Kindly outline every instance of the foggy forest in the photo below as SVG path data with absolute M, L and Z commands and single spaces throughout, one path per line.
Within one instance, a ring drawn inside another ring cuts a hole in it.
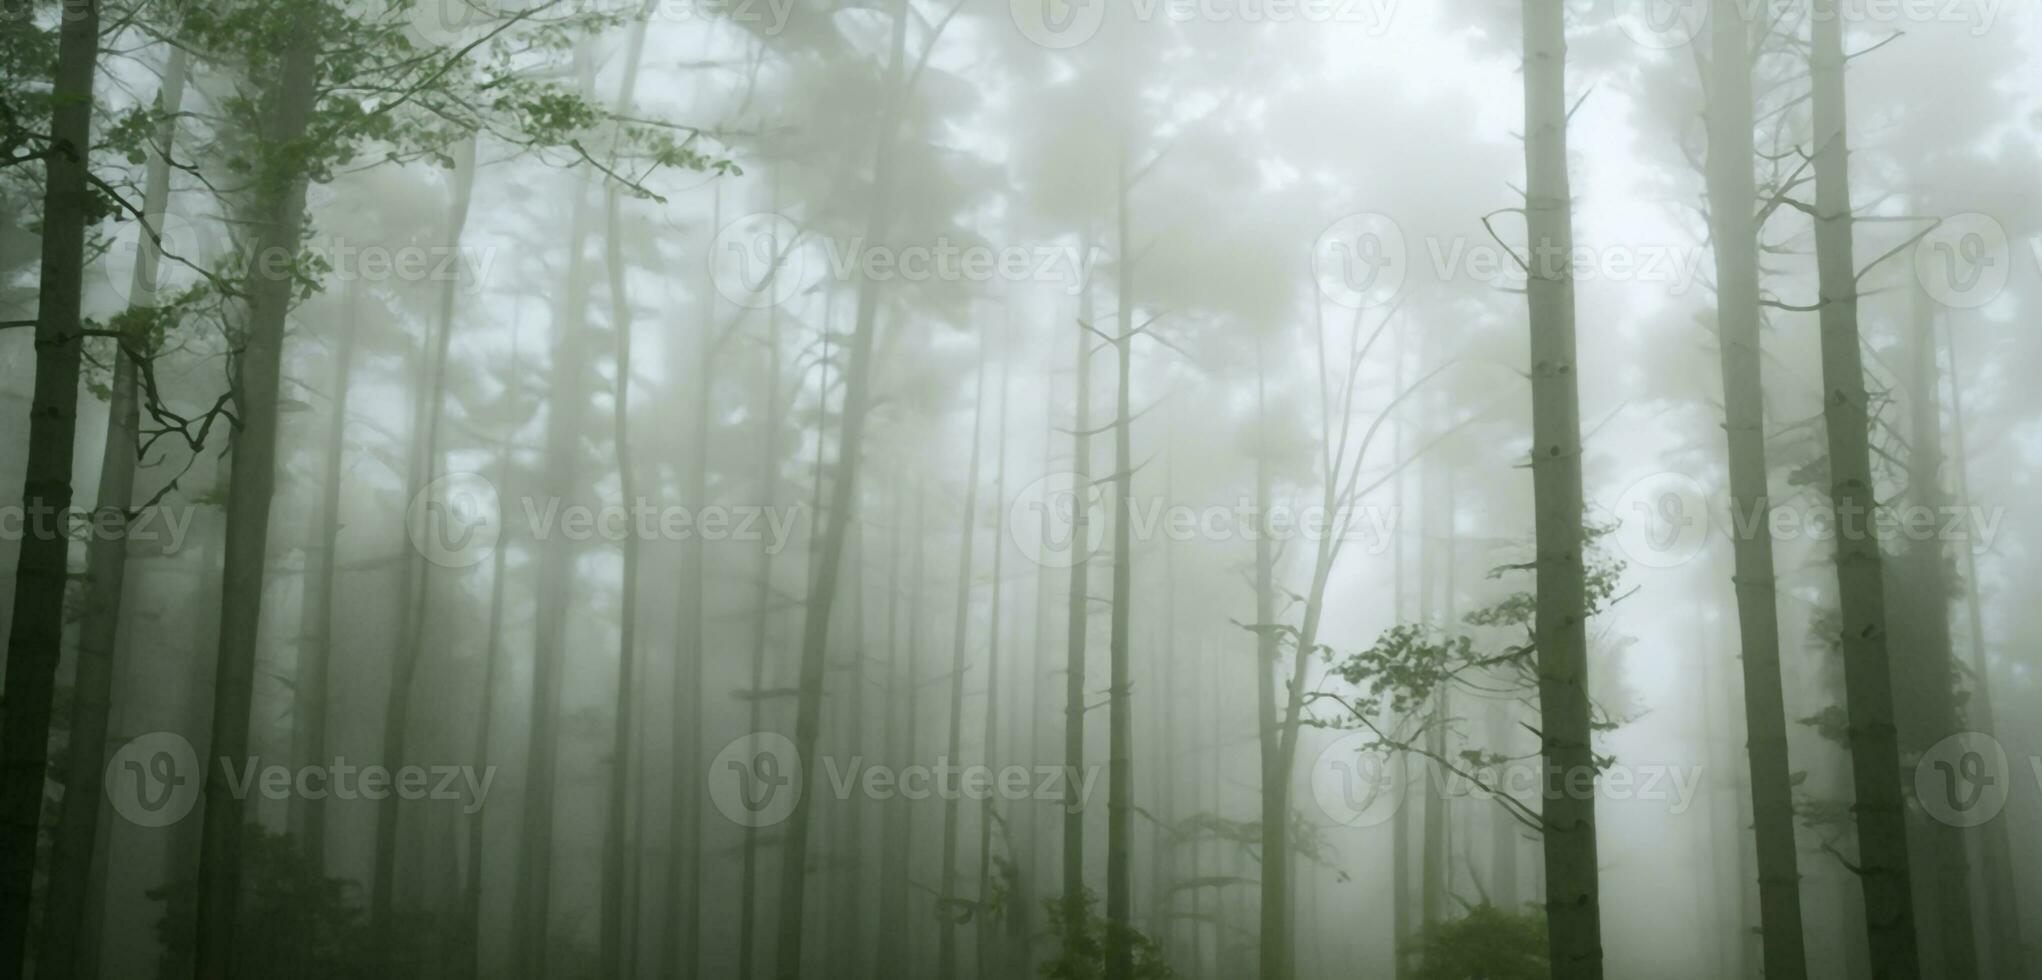
M 1717 980 L 2042 979 L 2042 603 L 2042 392 L 2042 145 L 2042 6 L 1996 0 L 7 0 L 0 8 L 0 576 L 0 979 L 514 978 L 518 980 Z

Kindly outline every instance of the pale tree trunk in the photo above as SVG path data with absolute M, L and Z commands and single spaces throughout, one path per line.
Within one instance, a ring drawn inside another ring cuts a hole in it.
M 381 759 L 393 772 L 405 764 L 408 748 L 411 699 L 431 603 L 432 564 L 421 549 L 412 548 L 407 556 L 399 594 L 406 607 L 406 633 L 396 652 L 385 696 Z M 440 461 L 446 398 L 445 387 L 459 281 L 442 282 L 414 420 L 414 459 L 406 500 L 416 500 L 434 484 Z M 371 930 L 379 939 L 376 956 L 387 959 L 394 949 L 394 891 L 398 869 L 400 801 L 394 792 L 378 802 L 370 906 Z M 471 136 L 454 149 L 453 192 L 445 240 L 449 249 L 458 251 L 467 219 L 474 181 L 475 139 Z
M 1259 892 L 1259 974 L 1262 980 L 1283 980 L 1289 975 L 1290 947 L 1287 941 L 1289 863 L 1284 845 L 1287 802 L 1283 794 L 1282 726 L 1279 722 L 1276 683 L 1279 653 L 1275 606 L 1275 552 L 1269 521 L 1272 505 L 1272 483 L 1267 455 L 1270 446 L 1263 340 L 1257 336 L 1255 499 L 1258 524 L 1254 551 L 1257 723 L 1261 781 L 1260 812 L 1264 841 Z
M 1499 806 L 1486 809 L 1490 835 L 1490 867 L 1487 888 L 1491 903 L 1497 908 L 1513 914 L 1522 911 L 1518 852 L 1521 823 Z M 1516 756 L 1508 747 L 1515 739 L 1518 727 L 1513 720 L 1512 702 L 1497 699 L 1489 704 L 1486 726 L 1488 751 L 1507 756 Z
M 1753 100 L 1746 23 L 1733 0 L 1715 0 L 1711 21 L 1707 180 L 1710 226 L 1717 273 L 1718 344 L 1723 385 L 1731 499 L 1741 527 L 1766 528 L 1770 511 L 1763 386 L 1753 138 Z M 1776 580 L 1771 535 L 1762 532 L 1733 535 L 1734 571 L 1758 874 L 1764 975 L 1772 980 L 1805 977 L 1806 969 L 1787 729 L 1781 672 Z
M 1131 366 L 1135 328 L 1133 322 L 1134 286 L 1129 203 L 1131 184 L 1124 144 L 1121 150 L 1116 243 L 1119 253 L 1116 300 L 1118 328 L 1116 340 L 1118 380 L 1114 422 L 1115 461 L 1113 583 L 1109 643 L 1109 770 L 1105 968 L 1105 980 L 1131 980 L 1133 973 L 1132 922 L 1133 760 L 1129 649 L 1132 609 L 1132 486 L 1134 465 L 1131 446 Z
M 1910 753 L 1924 752 L 1960 729 L 1960 711 L 1955 701 L 1957 680 L 1950 628 L 1946 545 L 1931 535 L 1912 540 L 1904 560 L 1913 566 L 1912 587 L 1923 593 L 1915 626 L 1927 647 L 1914 653 L 1925 690 L 1919 692 L 1923 731 L 1912 733 Z M 1938 515 L 1947 502 L 1942 486 L 1944 463 L 1941 428 L 1940 385 L 1933 317 L 1925 290 L 1912 289 L 1912 322 L 1908 340 L 1907 403 L 1910 409 L 1909 495 L 1916 505 Z M 1932 867 L 1936 900 L 1937 929 L 1942 940 L 1942 975 L 1958 980 L 1979 976 L 1966 832 L 1930 816 L 1923 824 L 1935 862 Z
M 846 537 L 855 518 L 858 474 L 864 442 L 880 285 L 869 278 L 859 282 L 854 333 L 846 371 L 836 472 L 830 491 L 830 509 L 816 515 L 824 524 L 804 617 L 794 742 L 799 759 L 804 761 L 801 792 L 786 824 L 781 879 L 776 973 L 781 980 L 798 980 L 802 975 L 808 836 L 815 798 L 816 750 L 820 729 L 829 625 Z M 907 97 L 905 64 L 907 24 L 911 11 L 904 4 L 895 11 L 885 94 L 890 103 L 882 110 L 875 153 L 874 184 L 868 199 L 865 241 L 884 243 L 891 211 L 894 159 L 903 103 Z
M 1075 404 L 1073 428 L 1071 559 L 1067 595 L 1064 726 L 1064 765 L 1067 779 L 1073 779 L 1083 770 L 1085 751 L 1085 682 L 1090 613 L 1090 516 L 1092 495 L 1090 409 L 1093 315 L 1092 283 L 1088 268 L 1080 291 L 1075 369 Z M 1073 921 L 1083 907 L 1085 890 L 1084 845 L 1084 814 L 1074 798 L 1065 800 L 1061 844 L 1062 899 L 1067 923 Z M 1084 254 L 1090 255 L 1089 235 L 1084 238 Z M 1074 787 L 1066 785 L 1066 793 L 1074 793 Z
M 975 570 L 973 558 L 977 526 L 983 416 L 986 398 L 985 371 L 986 350 L 981 337 L 969 458 L 960 536 L 957 588 L 949 682 L 946 758 L 954 766 L 961 757 L 962 710 L 965 678 L 969 661 L 967 649 Z M 941 976 L 959 977 L 956 930 L 959 901 L 956 888 L 960 801 L 954 793 L 944 800 L 938 906 L 939 926 L 938 964 Z
M 1550 956 L 1555 977 L 1599 980 L 1603 973 L 1595 812 L 1592 784 L 1595 775 L 1585 629 L 1587 612 L 1583 557 L 1583 489 L 1572 271 L 1568 264 L 1573 245 L 1566 126 L 1564 4 L 1559 0 L 1528 0 L 1524 5 L 1525 144 L 1528 176 L 1526 215 L 1530 252 L 1529 294 L 1536 558 L 1535 639 L 1545 775 L 1543 818 Z
M 987 690 L 982 737 L 983 765 L 998 773 L 1001 621 L 1005 543 L 1007 431 L 1012 352 L 1003 348 L 1000 387 L 1000 410 L 994 445 L 996 450 L 993 535 L 992 591 L 988 625 Z M 989 899 L 993 892 L 992 827 L 998 816 L 992 795 L 980 803 L 978 890 L 979 907 L 974 918 L 977 968 L 979 980 L 991 980 L 994 976 L 994 941 L 998 934 L 990 917 Z
M 558 535 L 538 543 L 540 553 L 535 618 L 532 682 L 526 731 L 528 744 L 512 914 L 513 964 L 522 977 L 544 978 L 549 970 L 551 954 L 550 916 L 555 783 L 558 758 L 559 702 L 567 648 L 568 615 L 575 577 L 573 543 Z M 583 350 L 590 290 L 586 281 L 586 253 L 592 222 L 582 170 L 574 173 L 564 288 L 553 331 L 542 490 L 545 497 L 567 503 L 575 499 L 580 482 L 582 429 L 588 394 Z M 576 53 L 585 93 L 591 71 L 587 50 Z
M 285 322 L 292 304 L 295 280 L 289 275 L 265 275 L 259 270 L 268 255 L 297 256 L 304 219 L 305 181 L 301 174 L 277 168 L 256 175 L 250 220 L 257 261 L 245 280 L 246 310 L 236 363 L 234 398 L 240 419 L 231 444 L 220 628 L 208 757 L 237 765 L 247 757 L 270 513 L 275 481 L 279 391 Z M 196 976 L 210 980 L 231 974 L 242 873 L 243 801 L 231 793 L 225 771 L 209 764 L 205 776 L 196 925 Z M 321 5 L 308 3 L 294 10 L 275 87 L 268 93 L 263 129 L 256 137 L 269 147 L 292 145 L 304 137 L 317 99 Z
M 761 474 L 761 503 L 769 515 L 778 508 L 780 475 L 780 443 L 783 415 L 779 310 L 776 305 L 767 310 L 766 367 L 761 389 L 764 393 L 762 451 L 765 462 Z M 766 663 L 770 650 L 770 625 L 772 616 L 774 552 L 770 548 L 763 550 L 755 597 L 747 731 L 761 731 Z M 737 980 L 752 980 L 755 968 L 759 835 L 758 828 L 746 826 L 743 833 L 739 903 L 738 955 Z M 780 252 L 776 241 L 773 254 Z
M 1993 976 L 2019 979 L 2033 975 L 2032 961 L 2023 942 L 2008 820 L 1994 819 L 1980 829 L 1988 915 L 1987 935 L 1992 953 Z M 1976 547 L 1970 542 L 1962 542 L 1972 681 L 1969 701 L 1974 729 L 1996 737 L 1998 733 L 1991 690 L 1992 676 L 1983 621 Z M 1963 393 L 1964 382 L 1955 335 L 1946 322 L 1953 447 L 1952 477 L 1960 505 L 1972 506 Z
M 500 537 L 493 552 L 487 630 L 484 647 L 484 673 L 474 741 L 476 772 L 490 773 L 498 687 L 501 675 L 507 565 L 510 542 L 507 535 Z M 466 862 L 463 871 L 461 927 L 469 946 L 466 964 L 470 978 L 489 974 L 482 961 L 481 921 L 482 885 L 486 848 L 486 806 L 480 806 L 469 819 Z M 504 435 L 498 446 L 499 485 L 509 497 L 514 463 L 509 434 Z M 514 335 L 507 401 L 514 406 L 521 396 L 522 388 Z
M 1903 796 L 1885 612 L 1883 558 L 1869 518 L 1876 503 L 1870 460 L 1869 417 L 1858 322 L 1858 271 L 1855 265 L 1847 141 L 1842 16 L 1837 0 L 1815 0 L 1811 51 L 1814 158 L 1817 196 L 1815 220 L 1825 421 L 1833 503 L 1840 520 L 1835 542 L 1858 847 L 1857 874 L 1862 887 L 1872 963 L 1882 980 L 1910 980 L 1920 975 Z
M 881 866 L 884 872 L 879 885 L 876 939 L 872 975 L 880 978 L 908 975 L 906 956 L 906 906 L 908 886 L 907 865 L 911 851 L 911 811 L 905 798 L 897 794 L 886 802 L 886 822 L 883 832 Z M 911 701 L 911 688 L 916 682 L 914 665 L 902 655 L 899 618 L 902 586 L 901 566 L 903 494 L 895 491 L 890 502 L 890 525 L 886 580 L 886 646 L 888 654 L 883 750 L 896 766 L 905 767 L 913 762 L 912 747 L 905 742 L 902 713 Z
M 42 939 L 37 956 L 37 977 L 56 978 L 82 974 L 86 952 L 97 943 L 87 926 L 104 792 L 102 775 L 114 681 L 114 661 L 128 553 L 126 534 L 93 536 L 88 546 L 85 607 L 80 620 L 64 788 L 52 855 Z M 137 337 L 135 350 L 117 350 L 95 510 L 116 515 L 121 526 L 131 519 L 140 422 L 136 357 L 149 355 Z M 171 193 L 169 155 L 172 150 L 188 58 L 182 49 L 171 47 L 156 105 L 167 116 L 158 129 L 145 180 L 143 214 L 159 228 Z M 160 249 L 146 232 L 140 236 L 130 296 L 131 309 L 155 306 Z
M 64 7 L 52 93 L 51 145 L 47 158 L 35 344 L 36 360 L 22 501 L 26 532 L 20 543 L 4 685 L 7 709 L 0 717 L 0 873 L 0 978 L 11 980 L 27 971 L 29 925 L 44 794 L 54 682 L 62 650 L 69 544 L 62 516 L 70 507 L 81 352 L 84 249 L 90 203 L 87 175 L 99 27 L 99 2 L 88 0 Z

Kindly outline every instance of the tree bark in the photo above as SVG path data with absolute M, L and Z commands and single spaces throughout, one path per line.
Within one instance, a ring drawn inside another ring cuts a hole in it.
M 1913 980 L 1920 972 L 1886 622 L 1883 557 L 1870 523 L 1876 500 L 1870 463 L 1869 416 L 1858 324 L 1858 271 L 1855 264 L 1846 125 L 1847 117 L 1841 15 L 1837 0 L 1815 0 L 1811 53 L 1817 253 L 1824 408 L 1832 502 L 1840 519 L 1835 540 L 1839 587 L 1846 697 L 1859 850 L 1856 870 L 1862 890 L 1873 968 L 1879 980 Z
M 62 650 L 65 594 L 69 571 L 69 540 L 64 523 L 73 498 L 72 479 L 81 352 L 84 246 L 91 203 L 87 177 L 99 33 L 99 2 L 87 0 L 64 6 L 52 92 L 51 151 L 47 157 L 35 343 L 36 359 L 23 494 L 24 532 L 20 545 L 4 682 L 6 709 L 0 720 L 0 892 L 0 980 L 19 978 L 28 968 L 28 933 L 45 787 L 54 682 Z
M 996 447 L 992 581 L 992 592 L 988 627 L 987 692 L 982 731 L 983 765 L 993 772 L 999 772 L 998 748 L 999 740 L 1000 653 L 1005 519 L 1008 414 L 1012 351 L 1002 350 L 999 420 L 994 441 Z M 995 929 L 991 917 L 990 897 L 993 893 L 992 828 L 997 816 L 992 795 L 980 801 L 978 891 L 979 908 L 974 919 L 977 969 L 980 980 L 994 980 Z
M 967 648 L 975 571 L 973 559 L 977 522 L 983 416 L 986 398 L 985 385 L 986 353 L 982 337 L 974 396 L 973 426 L 960 537 L 957 590 L 949 680 L 948 723 L 945 760 L 956 766 L 961 756 L 962 709 L 965 676 L 969 663 Z M 957 911 L 960 901 L 956 892 L 959 802 L 956 794 L 949 794 L 944 804 L 938 915 L 939 923 L 938 963 L 941 976 L 959 977 L 956 938 Z
M 1088 268 L 1080 290 L 1075 365 L 1075 402 L 1073 432 L 1071 543 L 1073 553 L 1067 585 L 1064 760 L 1066 779 L 1075 781 L 1085 762 L 1085 682 L 1090 613 L 1090 517 L 1092 496 L 1090 399 L 1092 359 L 1093 302 L 1091 276 Z M 1064 800 L 1061 851 L 1062 896 L 1066 922 L 1074 921 L 1084 907 L 1084 812 L 1075 799 Z M 1085 255 L 1090 256 L 1090 235 L 1083 237 Z M 1066 794 L 1074 794 L 1075 787 L 1066 783 Z
M 1134 338 L 1134 253 L 1130 236 L 1131 218 L 1129 204 L 1131 181 L 1124 143 L 1120 155 L 1116 243 L 1119 253 L 1116 301 L 1118 326 L 1116 341 L 1118 378 L 1116 408 L 1113 425 L 1115 445 L 1113 586 L 1109 640 L 1109 772 L 1105 962 L 1105 980 L 1131 980 L 1133 975 L 1132 908 L 1133 781 L 1130 640 L 1132 609 L 1132 484 L 1134 464 L 1131 447 L 1131 367 Z
M 1531 257 L 1527 288 L 1530 323 L 1536 556 L 1535 640 L 1545 773 L 1543 820 L 1549 944 L 1554 977 L 1599 980 L 1603 972 L 1593 780 L 1597 772 L 1593 751 L 1586 641 L 1586 604 L 1583 555 L 1583 489 L 1573 277 L 1568 263 L 1573 247 L 1570 180 L 1567 171 L 1564 4 L 1559 0 L 1529 0 L 1524 4 L 1525 146 L 1528 176 L 1526 212 Z
M 1762 370 L 1753 137 L 1753 103 L 1747 21 L 1738 15 L 1736 0 L 1714 0 L 1711 21 L 1707 175 L 1710 225 L 1717 273 L 1718 341 L 1725 407 L 1731 501 L 1741 527 L 1768 528 L 1770 511 Z M 1777 980 L 1807 976 L 1785 706 L 1781 672 L 1775 567 L 1770 533 L 1733 534 L 1734 570 L 1758 876 L 1764 975 Z

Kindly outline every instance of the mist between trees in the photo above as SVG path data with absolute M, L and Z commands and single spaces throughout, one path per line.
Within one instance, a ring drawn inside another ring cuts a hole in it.
M 2042 7 L 1984 0 L 20 0 L 0 14 L 0 200 L 0 633 L 0 978 L 632 980 L 1598 980 L 2035 980 L 2042 975 L 2042 603 L 2042 427 Z

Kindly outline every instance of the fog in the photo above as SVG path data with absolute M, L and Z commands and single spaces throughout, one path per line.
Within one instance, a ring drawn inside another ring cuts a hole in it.
M 0 632 L 0 980 L 81 977 L 1498 980 L 1522 978 L 2030 978 L 2042 970 L 2042 615 L 2020 584 L 2042 575 L 2042 404 L 2026 379 L 2042 362 L 2042 11 L 1997 0 L 885 0 L 28 0 L 8 5 L 0 60 Z

